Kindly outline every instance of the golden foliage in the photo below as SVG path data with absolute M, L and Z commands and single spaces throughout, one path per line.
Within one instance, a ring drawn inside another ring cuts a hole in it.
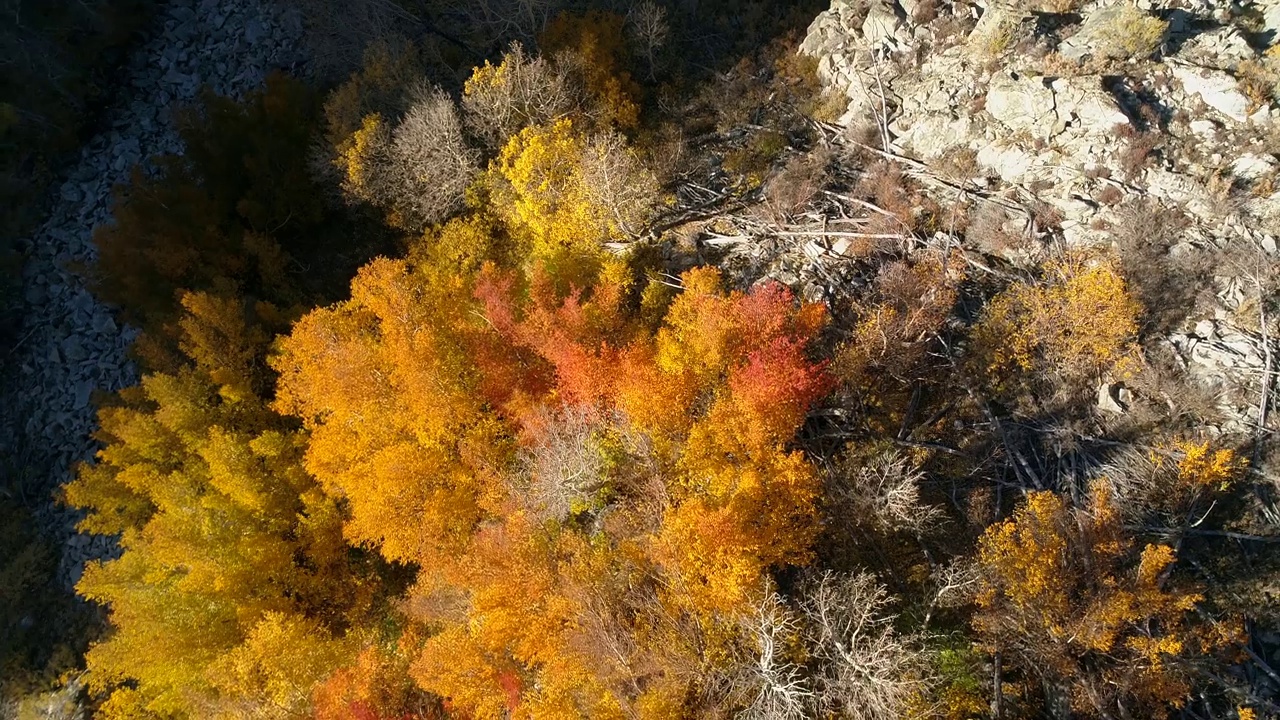
M 341 538 L 341 517 L 333 500 L 321 494 L 301 466 L 305 438 L 286 420 L 272 413 L 256 390 L 256 369 L 269 335 L 244 325 L 245 309 L 235 301 L 204 295 L 187 295 L 183 345 L 193 362 L 175 373 L 146 375 L 141 385 L 121 392 L 117 403 L 100 411 L 102 451 L 65 489 L 66 502 L 89 512 L 79 527 L 86 531 L 120 535 L 121 557 L 89 565 L 76 589 L 86 598 L 108 605 L 114 632 L 91 648 L 86 658 L 91 689 L 109 696 L 102 713 L 106 718 L 177 715 L 227 717 L 281 717 L 306 709 L 309 684 L 325 675 L 344 652 L 332 633 L 369 602 L 359 563 L 353 563 Z
M 972 335 L 976 353 L 986 372 L 999 383 L 1021 372 L 1056 372 L 1070 380 L 1081 381 L 1104 373 L 1120 377 L 1136 369 L 1140 361 L 1136 339 L 1141 308 L 1132 297 L 1115 261 L 1108 258 L 1091 263 L 1077 257 L 1049 263 L 1043 284 L 1016 283 L 991 301 Z
M 614 127 L 625 130 L 634 128 L 638 124 L 640 87 L 622 67 L 625 55 L 624 17 L 615 13 L 590 11 L 581 15 L 561 12 L 545 29 L 539 39 L 541 47 L 561 65 L 569 65 L 574 73 L 580 75 L 588 95 L 592 100 L 592 112 L 598 128 Z
M 1011 518 L 988 528 L 979 545 L 980 588 L 974 626 L 987 648 L 1013 660 L 1022 672 L 1043 677 L 1049 683 L 1066 687 L 1075 712 L 1105 716 L 1117 702 L 1155 712 L 1166 705 L 1181 706 L 1190 691 L 1189 679 L 1174 659 L 1208 650 L 1188 614 L 1202 598 L 1198 593 L 1167 587 L 1165 576 L 1176 560 L 1172 547 L 1147 544 L 1136 557 L 1106 483 L 1094 483 L 1087 508 L 1071 509 L 1063 498 L 1046 491 L 1030 492 Z

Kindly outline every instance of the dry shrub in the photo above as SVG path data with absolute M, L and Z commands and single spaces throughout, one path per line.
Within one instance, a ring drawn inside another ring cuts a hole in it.
M 895 617 L 887 611 L 893 599 L 870 573 L 839 575 L 828 572 L 811 579 L 802 586 L 799 603 L 808 631 L 807 643 L 809 655 L 817 664 L 814 688 L 814 711 L 806 717 L 841 717 L 853 720 L 877 720 L 910 716 L 912 708 L 919 705 L 930 682 L 924 655 L 918 648 L 918 638 L 897 633 L 894 628 Z
M 1155 52 L 1163 39 L 1168 28 L 1168 22 L 1152 16 L 1133 5 L 1122 4 L 1113 7 L 1114 14 L 1105 34 L 1098 38 L 1098 43 L 1094 50 L 1097 55 L 1118 59 L 1145 59 Z
M 962 184 L 968 183 L 981 174 L 976 151 L 967 146 L 956 145 L 949 148 L 930 163 L 931 168 L 945 178 L 955 183 Z
M 398 200 L 407 225 L 414 228 L 423 227 L 440 221 L 461 208 L 465 190 L 478 169 L 476 153 L 467 146 L 456 106 L 451 98 L 439 88 L 424 91 L 406 113 L 392 135 L 391 156 L 393 164 L 390 169 L 403 192 Z
M 942 257 L 933 256 L 915 263 L 896 262 L 885 265 L 876 279 L 875 301 L 862 315 L 848 340 L 839 347 L 833 370 L 848 386 L 869 389 L 882 388 L 887 380 L 904 387 L 917 380 L 933 337 L 942 329 L 956 302 L 956 287 L 963 279 L 963 263 L 954 257 L 944 264 Z
M 943 519 L 944 515 L 939 508 L 924 503 L 920 496 L 920 484 L 925 475 L 900 453 L 892 452 L 878 455 L 867 462 L 860 458 L 846 456 L 837 464 L 834 477 L 828 484 L 833 496 L 830 500 L 837 504 L 843 517 L 858 517 L 857 523 L 865 525 L 877 533 L 889 533 L 904 532 L 917 535 L 927 532 Z
M 1144 348 L 1145 364 L 1142 370 L 1124 383 L 1138 401 L 1131 404 L 1132 423 L 1136 426 L 1153 426 L 1159 423 L 1200 427 L 1216 425 L 1224 421 L 1219 402 L 1220 388 L 1198 381 L 1186 372 L 1185 362 L 1176 349 L 1162 342 L 1151 342 Z
M 653 79 L 662 60 L 661 52 L 666 48 L 671 32 L 666 9 L 651 0 L 642 0 L 630 9 L 626 16 L 626 33 L 634 52 L 643 59 L 649 70 L 649 78 Z
M 1250 105 L 1249 112 L 1253 113 L 1259 109 L 1269 106 L 1275 97 L 1277 85 L 1280 84 L 1280 73 L 1268 62 L 1251 59 L 1239 63 L 1235 69 L 1235 73 L 1239 90 L 1249 101 Z
M 939 14 L 938 8 L 939 4 L 939 0 L 918 0 L 915 7 L 912 11 L 911 18 L 916 24 L 926 25 L 935 20 Z
M 1024 9 L 1030 11 L 1049 13 L 1068 13 L 1077 12 L 1084 3 L 1084 0 L 1023 0 L 1017 4 Z
M 1158 201 L 1142 198 L 1136 198 L 1119 207 L 1110 230 L 1131 290 L 1144 309 L 1143 322 L 1145 331 L 1162 334 L 1175 328 L 1211 294 L 1211 278 L 1215 271 L 1213 260 L 1205 251 L 1190 248 L 1176 257 L 1170 253 L 1171 247 L 1180 241 L 1189 221 L 1179 210 L 1161 205 Z
M 965 237 L 966 242 L 985 254 L 1006 257 L 1026 249 L 1029 239 L 1022 220 L 1011 218 L 1006 209 L 996 203 L 983 201 L 973 208 L 967 222 Z
M 1095 200 L 1103 205 L 1112 206 L 1118 205 L 1125 197 L 1124 192 L 1114 185 L 1107 185 L 1095 195 Z
M 771 220 L 780 224 L 805 209 L 813 198 L 822 190 L 829 177 L 830 152 L 826 150 L 817 150 L 813 152 L 795 156 L 788 160 L 784 168 L 767 182 L 764 189 L 764 209 Z
M 548 123 L 565 116 L 582 105 L 582 91 L 548 61 L 541 57 L 529 57 L 520 44 L 514 43 L 497 66 L 488 63 L 475 69 L 465 85 L 462 100 L 467 127 L 491 148 L 501 148 L 510 137 L 526 127 Z
M 1126 178 L 1131 180 L 1136 179 L 1151 165 L 1155 151 L 1160 147 L 1162 140 L 1160 133 L 1156 132 L 1144 132 L 1137 129 L 1132 125 L 1123 123 L 1115 126 L 1115 134 L 1123 143 L 1123 147 L 1118 156 L 1119 165 Z
M 528 451 L 525 460 L 526 480 L 523 484 L 521 501 L 538 521 L 563 521 L 573 514 L 591 506 L 609 482 L 604 435 L 607 426 L 597 414 L 585 409 L 567 407 L 555 417 L 548 420 L 537 443 Z
M 1188 510 L 1199 501 L 1224 491 L 1241 478 L 1248 462 L 1231 449 L 1183 439 L 1155 443 L 1153 447 L 1141 448 L 1126 446 L 1114 453 L 1101 473 L 1111 489 L 1117 506 L 1130 518 L 1141 522 L 1159 516 L 1180 525 Z
M 870 201 L 890 215 L 873 214 L 867 230 L 872 233 L 893 234 L 909 233 L 917 224 L 920 197 L 918 193 L 907 187 L 907 181 L 898 164 L 882 159 L 868 167 L 855 188 L 855 194 Z

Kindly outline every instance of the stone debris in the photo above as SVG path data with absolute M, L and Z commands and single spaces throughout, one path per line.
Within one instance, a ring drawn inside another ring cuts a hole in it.
M 100 132 L 89 140 L 52 195 L 47 223 L 23 243 L 28 256 L 23 275 L 24 323 L 8 362 L 11 369 L 0 386 L 0 444 L 5 455 L 21 462 L 27 475 L 23 491 L 28 498 L 48 498 L 36 516 L 49 536 L 62 539 L 64 549 L 58 580 L 67 588 L 73 587 L 88 560 L 116 557 L 115 539 L 75 534 L 76 513 L 54 503 L 56 490 L 71 477 L 77 464 L 91 459 L 96 450 L 94 392 L 118 390 L 135 383 L 139 377 L 125 354 L 137 331 L 116 322 L 113 309 L 95 299 L 81 269 L 91 267 L 97 256 L 92 240 L 93 228 L 110 221 L 113 186 L 127 182 L 135 167 L 150 169 L 149 157 L 183 150 L 170 113 L 183 104 L 194 100 L 203 85 L 222 95 L 238 96 L 259 86 L 271 68 L 303 70 L 301 17 L 267 0 L 171 0 L 159 9 L 150 38 L 137 47 L 122 69 L 116 101 L 103 115 Z
M 1087 0 L 1069 14 L 1031 14 L 1016 3 L 988 0 L 977 5 L 941 0 L 933 6 L 939 19 L 925 25 L 913 22 L 913 2 L 895 7 L 836 0 L 813 21 L 799 51 L 817 58 L 822 82 L 846 93 L 850 103 L 838 124 L 849 128 L 851 138 L 888 135 L 889 151 L 931 168 L 959 152 L 975 159 L 968 178 L 954 178 L 957 166 L 950 162 L 948 179 L 1050 208 L 1058 216 L 1051 234 L 1071 248 L 1111 247 L 1132 202 L 1156 203 L 1156 212 L 1186 219 L 1169 256 L 1180 259 L 1203 249 L 1249 248 L 1275 256 L 1280 235 L 1280 164 L 1272 151 L 1280 108 L 1246 89 L 1243 78 L 1264 68 L 1275 70 L 1280 37 L 1280 0 L 1253 0 L 1229 4 L 1208 0 Z M 1226 431 L 1251 432 L 1264 356 L 1261 339 L 1229 315 L 1251 298 L 1249 286 L 1236 277 L 1233 293 L 1219 294 L 1219 309 L 1211 314 L 1216 336 L 1188 331 L 1170 338 L 1192 375 L 1204 385 L 1221 388 Z M 1116 47 L 1136 48 L 1138 40 L 1119 36 L 1121 15 L 1156 29 L 1168 21 L 1167 31 L 1150 56 L 1118 56 Z M 1018 265 L 1035 262 L 1035 254 L 1019 248 L 973 247 Z M 1097 397 L 1100 410 L 1121 413 L 1127 404 L 1114 389 L 1103 388 Z M 938 202 L 955 202 L 954 191 L 944 190 Z M 1259 18 L 1272 33 L 1257 35 Z

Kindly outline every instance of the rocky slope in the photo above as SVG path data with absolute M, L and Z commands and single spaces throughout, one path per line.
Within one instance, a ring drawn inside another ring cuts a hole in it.
M 301 69 L 301 19 L 267 0 L 172 0 L 160 10 L 152 37 L 136 50 L 122 72 L 115 102 L 51 199 L 48 220 L 26 243 L 27 259 L 23 277 L 24 325 L 8 355 L 0 403 L 5 410 L 0 425 L 0 446 L 9 463 L 4 472 L 17 473 L 22 500 L 36 507 L 43 527 L 65 547 L 58 578 L 68 589 L 75 584 L 86 560 L 112 553 L 112 539 L 74 534 L 75 515 L 53 503 L 54 494 L 80 461 L 90 459 L 96 447 L 91 435 L 96 424 L 92 399 L 95 391 L 113 391 L 137 381 L 136 372 L 125 355 L 134 331 L 117 323 L 112 310 L 95 299 L 81 269 L 94 263 L 93 229 L 110 221 L 113 185 L 126 182 L 133 169 L 157 154 L 182 152 L 170 112 L 190 100 L 206 85 L 219 94 L 237 96 L 259 85 L 270 69 Z
M 839 120 L 845 139 L 896 157 L 933 182 L 939 202 L 971 202 L 968 246 L 1025 265 L 1055 248 L 1123 246 L 1148 263 L 1148 278 L 1191 314 L 1184 324 L 1162 329 L 1168 353 L 1219 400 L 1224 432 L 1263 433 L 1277 329 L 1258 301 L 1259 278 L 1275 271 L 1280 223 L 1276 152 L 1280 151 L 1280 111 L 1274 100 L 1280 73 L 1280 1 L 1226 3 L 1203 0 L 1040 0 L 1036 2 L 922 0 L 837 0 L 811 24 L 801 52 L 817 58 L 825 86 L 848 97 L 847 109 Z M 1176 297 L 1175 270 L 1205 275 L 1213 298 Z M 1116 397 L 1102 397 L 1103 410 L 1124 411 Z

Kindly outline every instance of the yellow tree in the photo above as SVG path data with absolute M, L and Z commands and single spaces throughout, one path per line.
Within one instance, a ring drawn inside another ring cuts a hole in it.
M 977 357 L 996 383 L 1005 382 L 1018 373 L 1031 371 L 1039 373 L 1057 372 L 1070 381 L 1096 380 L 1102 374 L 1121 376 L 1136 369 L 1140 351 L 1135 343 L 1141 306 L 1133 298 L 1114 258 L 1071 257 L 1046 265 L 1043 283 L 1016 283 L 992 300 L 972 334 Z
M 1181 707 L 1191 691 L 1185 660 L 1220 645 L 1229 634 L 1223 626 L 1196 626 L 1191 615 L 1202 596 L 1166 581 L 1176 558 L 1172 547 L 1148 544 L 1139 551 L 1125 530 L 1106 483 L 1096 482 L 1087 507 L 1071 508 L 1064 499 L 1048 491 L 1030 492 L 1011 518 L 989 527 L 978 544 L 979 590 L 974 626 L 987 650 L 998 653 L 1025 677 L 1041 679 L 1053 692 L 1064 694 L 1073 711 L 1087 716 L 1153 716 L 1170 706 Z
M 308 699 L 302 687 L 323 677 L 344 651 L 337 630 L 368 603 L 368 585 L 341 538 L 341 516 L 333 500 L 323 495 L 301 465 L 305 439 L 292 422 L 272 412 L 258 390 L 269 383 L 261 360 L 270 333 L 245 323 L 246 310 L 240 302 L 194 293 L 184 298 L 183 343 L 191 362 L 176 373 L 149 375 L 100 412 L 102 451 L 64 490 L 68 503 L 88 511 L 81 530 L 120 535 L 121 557 L 87 567 L 77 591 L 109 608 L 111 633 L 91 648 L 86 658 L 91 688 L 106 695 L 103 717 L 278 717 L 306 709 Z M 287 666 L 279 664 L 286 648 L 292 660 Z

